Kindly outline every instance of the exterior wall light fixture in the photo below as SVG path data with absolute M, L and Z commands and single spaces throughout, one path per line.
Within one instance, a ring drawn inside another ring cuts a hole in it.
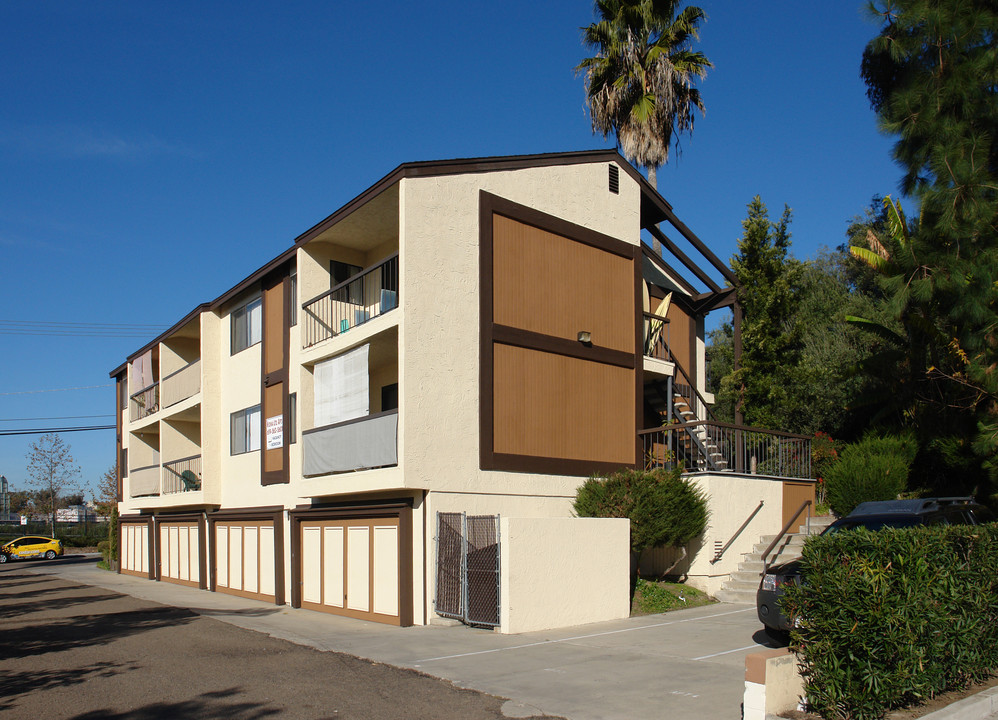
M 578 331 L 577 338 L 580 343 L 587 344 L 591 344 L 591 331 Z

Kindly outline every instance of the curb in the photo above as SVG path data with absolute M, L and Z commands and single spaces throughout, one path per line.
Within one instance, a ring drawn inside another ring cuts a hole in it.
M 920 720 L 986 720 L 998 711 L 998 687 L 992 687 L 972 696 L 963 699 L 924 716 Z

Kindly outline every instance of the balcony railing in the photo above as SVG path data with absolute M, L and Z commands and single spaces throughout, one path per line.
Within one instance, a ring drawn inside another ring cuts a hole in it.
M 201 383 L 200 360 L 196 360 L 163 378 L 161 382 L 162 388 L 162 401 L 163 407 L 169 407 L 199 393 L 201 389 Z
M 303 458 L 303 476 L 313 476 L 397 465 L 397 430 L 398 410 L 390 410 L 302 432 Z
M 160 407 L 160 391 L 159 384 L 156 383 L 135 393 L 130 396 L 130 419 L 134 422 L 158 411 Z
M 198 455 L 172 461 L 163 465 L 163 495 L 186 492 L 200 491 L 202 487 L 201 455 Z
M 700 471 L 748 473 L 791 478 L 811 478 L 811 439 L 806 436 L 745 426 L 710 421 L 677 424 L 642 431 L 638 434 L 642 443 L 644 467 L 648 469 L 680 465 L 688 472 Z
M 160 481 L 161 469 L 159 464 L 130 469 L 128 477 L 131 497 L 156 496 L 160 494 Z
M 345 332 L 399 306 L 399 257 L 397 253 L 381 262 L 368 268 L 326 292 L 302 304 L 304 314 L 303 347 L 306 348 Z
M 644 313 L 644 355 L 656 359 L 672 362 L 672 358 L 669 349 L 669 319 L 649 313 Z

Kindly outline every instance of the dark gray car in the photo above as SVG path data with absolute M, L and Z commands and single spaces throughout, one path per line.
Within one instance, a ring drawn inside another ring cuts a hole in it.
M 857 528 L 864 528 L 874 531 L 887 527 L 900 528 L 924 525 L 973 525 L 994 521 L 994 516 L 988 509 L 967 497 L 954 498 L 932 498 L 868 502 L 859 504 L 849 515 L 834 522 L 822 534 L 827 534 Z M 791 623 L 782 610 L 781 603 L 784 585 L 801 583 L 802 575 L 800 559 L 769 566 L 763 574 L 757 597 L 757 612 L 768 636 L 779 642 L 786 642 Z

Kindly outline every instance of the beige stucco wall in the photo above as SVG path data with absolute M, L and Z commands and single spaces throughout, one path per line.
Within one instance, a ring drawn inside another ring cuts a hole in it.
M 501 633 L 516 633 L 542 630 L 629 617 L 629 521 L 624 519 L 564 518 L 502 518 L 500 522 L 501 592 Z
M 406 485 L 431 489 L 567 496 L 573 494 L 579 478 L 479 471 L 479 192 L 483 190 L 635 245 L 640 242 L 639 216 L 640 196 L 638 185 L 622 171 L 619 196 L 607 190 L 607 163 L 403 180 L 400 195 L 401 295 L 405 314 L 400 327 L 400 402 Z
M 687 572 L 689 584 L 711 594 L 716 593 L 742 560 L 743 554 L 750 552 L 762 535 L 778 533 L 782 525 L 782 480 L 765 476 L 729 473 L 698 473 L 690 476 L 707 495 L 710 515 L 705 533 L 689 544 L 689 556 L 672 572 L 677 574 Z M 645 575 L 657 575 L 664 571 L 677 556 L 671 549 L 658 549 L 644 552 L 640 570 Z M 711 563 L 718 543 L 723 547 L 758 506 L 761 500 L 763 505 L 716 564 Z

